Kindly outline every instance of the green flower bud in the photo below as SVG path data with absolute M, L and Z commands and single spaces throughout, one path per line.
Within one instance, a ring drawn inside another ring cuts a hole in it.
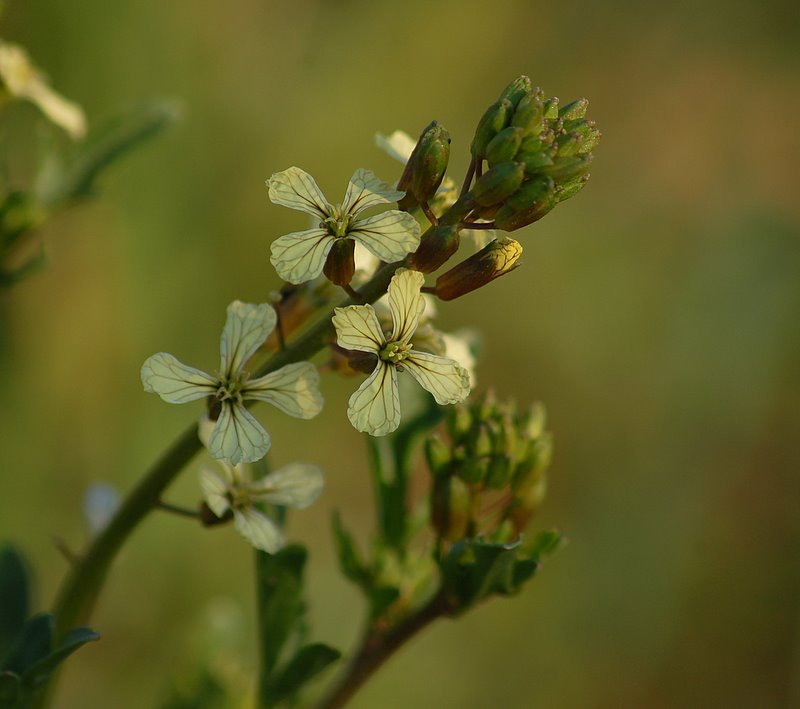
M 502 98 L 490 106 L 479 121 L 471 146 L 471 153 L 474 158 L 482 159 L 485 155 L 486 148 L 491 140 L 503 129 L 508 125 L 513 108 L 510 100 Z
M 482 482 L 487 475 L 489 462 L 487 458 L 478 458 L 474 456 L 468 456 L 463 462 L 459 469 L 458 475 L 464 482 L 472 484 L 477 484 Z
M 450 449 L 439 436 L 432 434 L 425 440 L 425 455 L 428 466 L 431 473 L 434 478 L 447 475 L 451 468 L 452 461 L 452 457 Z
M 398 184 L 397 188 L 406 192 L 405 196 L 397 203 L 401 210 L 407 211 L 422 202 L 428 202 L 434 197 L 444 177 L 450 154 L 450 135 L 446 129 L 434 120 L 423 131 L 408 161 Z
M 484 423 L 490 422 L 496 414 L 497 408 L 497 398 L 493 388 L 489 388 L 484 393 L 480 399 L 475 405 L 475 415 L 478 420 Z
M 520 434 L 529 440 L 537 439 L 543 435 L 545 431 L 546 419 L 546 410 L 544 406 L 541 402 L 534 402 L 528 409 L 519 419 L 517 423 Z
M 471 520 L 471 493 L 467 484 L 458 477 L 442 478 L 434 484 L 433 494 L 432 515 L 433 525 L 440 537 L 448 541 L 456 541 L 465 537 Z
M 551 166 L 546 166 L 540 169 L 540 172 L 551 177 L 558 183 L 563 183 L 585 175 L 588 171 L 593 158 L 593 154 L 586 154 L 563 157 L 558 157 Z
M 516 210 L 523 210 L 529 208 L 546 195 L 553 192 L 555 185 L 553 179 L 547 176 L 540 175 L 523 183 L 519 190 L 506 200 L 506 204 Z
M 348 238 L 340 238 L 335 240 L 327 257 L 323 270 L 324 275 L 333 283 L 340 286 L 345 286 L 349 284 L 353 276 L 355 269 L 354 251 L 355 245 L 355 240 Z
M 551 97 L 544 102 L 544 115 L 546 119 L 551 120 L 556 120 L 559 115 L 558 111 L 559 99 L 556 97 Z
M 560 108 L 557 115 L 565 120 L 572 120 L 582 118 L 585 116 L 588 109 L 589 101 L 585 98 L 581 98 L 573 101 Z
M 511 161 L 517 153 L 525 133 L 522 128 L 509 126 L 498 133 L 489 143 L 486 148 L 486 153 L 485 157 L 491 167 L 500 163 Z
M 511 121 L 511 125 L 522 129 L 526 135 L 533 134 L 538 134 L 544 127 L 544 115 L 543 94 L 538 88 L 535 92 L 522 98 L 517 106 Z
M 540 173 L 541 168 L 552 165 L 554 161 L 549 152 L 537 152 L 518 155 L 517 160 L 523 164 L 527 175 L 536 175 Z
M 520 163 L 507 162 L 495 165 L 478 179 L 470 193 L 475 202 L 482 206 L 490 206 L 502 202 L 518 189 L 524 177 L 524 165 Z
M 473 291 L 486 285 L 495 279 L 508 273 L 518 267 L 518 261 L 522 253 L 522 246 L 513 239 L 501 237 L 491 242 L 482 249 L 439 277 L 436 282 L 436 295 L 443 300 L 452 300 Z
M 529 95 L 532 91 L 532 86 L 530 78 L 524 75 L 521 75 L 507 86 L 500 95 L 499 100 L 508 99 L 514 109 L 524 97 Z
M 521 533 L 527 526 L 531 518 L 540 506 L 546 494 L 547 486 L 547 478 L 543 476 L 513 498 L 512 504 L 508 513 L 508 517 L 514 525 L 515 535 Z
M 497 489 L 501 489 L 506 485 L 511 477 L 513 468 L 511 459 L 505 455 L 493 455 L 490 460 L 485 481 L 486 488 Z
M 552 436 L 546 433 L 536 439 L 531 441 L 524 459 L 518 463 L 513 473 L 512 488 L 515 492 L 524 489 L 542 476 L 549 467 L 552 457 Z
M 491 538 L 493 543 L 498 544 L 507 544 L 513 541 L 518 534 L 515 529 L 514 525 L 511 520 L 504 520 L 493 533 Z
M 495 223 L 498 229 L 506 231 L 513 231 L 528 225 L 540 219 L 553 209 L 558 202 L 554 189 L 543 194 L 541 198 L 538 199 L 528 207 L 523 209 L 516 209 L 512 206 L 508 204 L 504 205 L 495 217 Z
M 457 405 L 451 408 L 447 421 L 450 434 L 454 441 L 461 442 L 469 433 L 472 426 L 472 415 L 467 405 Z
M 580 191 L 587 183 L 590 176 L 589 173 L 559 186 L 555 193 L 559 203 L 572 197 Z
M 472 456 L 480 458 L 487 457 L 492 453 L 492 442 L 490 434 L 486 425 L 478 424 L 469 442 L 469 451 Z
M 410 258 L 409 263 L 413 269 L 426 273 L 430 273 L 436 270 L 441 266 L 458 250 L 460 242 L 460 227 L 456 225 L 439 225 L 428 230 L 423 237 L 417 250 Z

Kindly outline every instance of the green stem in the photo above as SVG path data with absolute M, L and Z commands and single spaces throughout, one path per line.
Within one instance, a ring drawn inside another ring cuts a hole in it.
M 348 667 L 344 676 L 332 692 L 318 705 L 317 709 L 339 709 L 344 706 L 378 669 L 398 650 L 407 642 L 438 618 L 448 616 L 452 610 L 442 593 L 438 593 L 424 606 L 389 632 L 381 632 L 372 627 L 366 634 L 357 653 Z

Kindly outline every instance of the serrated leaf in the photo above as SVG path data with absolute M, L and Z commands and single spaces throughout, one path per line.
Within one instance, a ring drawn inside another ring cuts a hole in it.
M 26 669 L 22 675 L 23 684 L 30 687 L 39 687 L 56 667 L 75 651 L 88 642 L 99 640 L 100 636 L 96 631 L 86 627 L 78 627 L 68 632 L 64 637 L 57 648 L 40 660 Z
M 352 536 L 343 526 L 339 512 L 335 511 L 332 517 L 332 525 L 340 568 L 345 577 L 364 589 L 368 588 L 370 581 L 370 574 L 368 569 L 362 561 Z
M 283 647 L 305 612 L 305 604 L 302 598 L 303 571 L 307 556 L 306 549 L 299 545 L 288 545 L 274 555 L 257 552 L 257 574 L 262 672 L 269 674 L 273 671 Z
M 17 674 L 21 675 L 30 667 L 48 655 L 51 649 L 54 624 L 52 614 L 39 614 L 30 618 L 23 626 L 11 646 L 0 666 L 0 671 L 11 671 Z
M 19 552 L 10 545 L 5 545 L 0 551 L 0 658 L 3 657 L 15 638 L 22 628 L 29 613 L 30 597 L 30 583 L 24 559 Z
M 323 643 L 313 643 L 301 648 L 265 690 L 262 700 L 266 706 L 273 706 L 279 702 L 293 698 L 306 683 L 341 657 L 341 652 Z

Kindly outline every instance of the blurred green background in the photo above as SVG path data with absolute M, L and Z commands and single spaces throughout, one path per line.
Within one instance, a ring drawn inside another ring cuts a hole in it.
M 36 568 L 39 608 L 48 606 L 67 565 L 53 546 L 55 536 L 78 550 L 88 537 L 81 510 L 86 485 L 103 480 L 126 491 L 167 442 L 201 409 L 168 406 L 143 393 L 137 372 L 145 357 L 164 349 L 201 368 L 215 367 L 225 306 L 234 298 L 259 302 L 279 283 L 267 260 L 270 239 L 305 226 L 302 216 L 270 204 L 263 179 L 295 163 L 313 173 L 332 199 L 338 198 L 354 168 L 366 166 L 393 181 L 400 167 L 373 147 L 373 133 L 402 128 L 415 135 L 434 117 L 453 134 L 452 175 L 463 175 L 473 124 L 509 80 L 522 73 L 563 101 L 584 95 L 603 134 L 588 189 L 524 232 L 524 267 L 488 288 L 440 308 L 442 327 L 477 326 L 486 338 L 479 381 L 521 401 L 545 401 L 557 445 L 549 496 L 536 527 L 559 526 L 571 540 L 520 597 L 486 605 L 459 622 L 441 622 L 406 647 L 358 696 L 352 707 L 800 707 L 800 130 L 800 9 L 790 2 L 566 3 L 440 1 L 393 4 L 358 0 L 279 2 L 36 0 L 7 3 L 0 35 L 25 45 L 59 90 L 85 107 L 92 124 L 156 95 L 183 100 L 182 123 L 110 171 L 101 200 L 63 214 L 42 231 L 51 264 L 0 298 L 0 537 L 20 543 Z M 251 551 L 229 528 L 205 533 L 183 519 L 156 512 L 142 525 L 116 564 L 92 623 L 104 639 L 75 655 L 63 678 L 58 707 L 156 707 L 174 681 L 211 654 L 247 679 L 253 666 Z M 371 526 L 371 502 L 361 440 L 345 419 L 346 400 L 355 383 L 328 378 L 323 381 L 327 410 L 314 422 L 296 422 L 264 408 L 258 414 L 273 434 L 275 464 L 301 457 L 324 465 L 329 485 L 321 503 L 291 518 L 291 535 L 311 546 L 309 581 L 316 638 L 347 647 L 360 632 L 362 604 L 355 590 L 339 578 L 326 528 L 334 507 L 365 540 Z M 194 464 L 169 492 L 169 500 L 192 504 L 199 498 Z

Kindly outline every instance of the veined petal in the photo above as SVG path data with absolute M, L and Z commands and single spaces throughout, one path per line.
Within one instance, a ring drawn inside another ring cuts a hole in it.
M 320 495 L 324 486 L 324 477 L 322 471 L 314 465 L 303 463 L 293 463 L 276 470 L 250 486 L 250 490 L 256 495 L 258 500 L 268 503 L 302 509 L 312 504 Z
M 399 269 L 393 277 L 388 288 L 388 303 L 392 314 L 393 328 L 390 340 L 408 342 L 416 330 L 421 316 L 425 307 L 425 302 L 420 291 L 424 281 L 424 275 L 417 271 L 405 269 Z
M 393 365 L 380 361 L 377 367 L 349 399 L 347 415 L 353 426 L 358 430 L 376 436 L 386 435 L 398 427 L 400 420 L 400 411 L 396 369 Z
M 291 233 L 280 237 L 271 243 L 271 256 L 270 261 L 282 279 L 294 284 L 299 284 L 314 279 L 322 273 L 326 258 L 335 240 L 327 231 L 319 228 L 314 228 L 304 231 Z
M 314 418 L 321 410 L 323 405 L 323 398 L 319 390 L 319 375 L 315 366 L 308 362 L 299 362 L 287 365 L 271 373 L 247 382 L 242 390 L 243 398 L 260 400 L 268 402 L 290 416 L 306 419 Z
M 212 511 L 217 517 L 221 517 L 230 509 L 230 504 L 228 496 L 229 486 L 227 482 L 208 466 L 204 466 L 200 471 L 199 475 L 201 488 L 205 502 Z
M 293 166 L 284 171 L 273 174 L 267 182 L 269 189 L 269 197 L 273 203 L 309 213 L 323 219 L 329 216 L 333 207 L 328 203 L 313 177 L 303 170 Z
M 362 244 L 380 259 L 389 263 L 401 260 L 409 253 L 416 251 L 420 243 L 420 225 L 410 214 L 396 210 L 389 210 L 378 215 L 356 221 L 348 233 L 349 236 Z
M 202 398 L 216 393 L 219 384 L 217 380 L 201 370 L 185 365 L 168 353 L 161 352 L 151 356 L 144 363 L 141 369 L 141 380 L 146 392 L 156 393 L 164 400 L 170 403 L 184 403 Z
M 395 130 L 388 136 L 378 133 L 375 134 L 375 145 L 393 158 L 404 164 L 408 161 L 417 142 L 408 134 L 401 130 Z
M 466 369 L 451 359 L 428 353 L 412 350 L 402 364 L 420 384 L 424 388 L 432 394 L 439 405 L 450 404 L 461 402 L 469 395 L 470 387 L 469 375 Z
M 265 341 L 274 328 L 277 321 L 277 317 L 274 308 L 268 304 L 250 304 L 235 300 L 228 306 L 226 322 L 221 336 L 220 347 L 221 359 L 220 370 L 227 377 L 240 372 L 247 361 Z
M 373 307 L 369 305 L 355 305 L 335 308 L 332 320 L 337 333 L 337 344 L 346 349 L 378 353 L 386 341 Z
M 343 213 L 355 215 L 371 207 L 399 201 L 406 193 L 394 189 L 375 175 L 372 171 L 360 167 L 353 175 L 348 186 L 342 207 Z
M 234 510 L 234 525 L 237 531 L 256 548 L 271 554 L 275 553 L 285 545 L 285 537 L 276 524 L 263 513 L 251 507 Z
M 208 447 L 211 455 L 215 458 L 226 460 L 233 466 L 241 462 L 254 462 L 262 458 L 270 448 L 270 436 L 261 425 L 243 406 L 228 401 L 223 403 L 221 412 L 211 436 Z

